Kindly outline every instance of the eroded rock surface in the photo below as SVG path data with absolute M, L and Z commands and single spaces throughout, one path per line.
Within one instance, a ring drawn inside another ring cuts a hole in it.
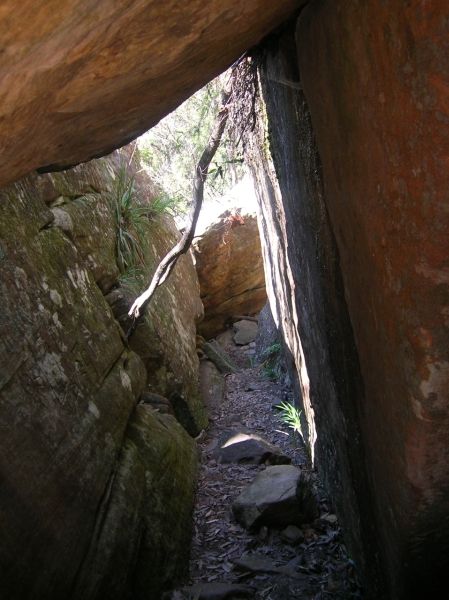
M 192 440 L 173 417 L 156 413 L 148 404 L 137 404 L 149 378 L 142 358 L 123 344 L 123 333 L 102 293 L 119 283 L 115 251 L 115 233 L 108 194 L 113 191 L 116 157 L 110 157 L 65 173 L 28 177 L 0 191 L 0 288 L 2 308 L 0 316 L 0 449 L 2 537 L 0 544 L 0 594 L 13 600 L 74 598 L 91 599 L 155 598 L 170 581 L 182 573 L 186 564 L 197 455 Z M 186 342 L 179 338 L 189 331 L 195 348 L 195 310 L 191 311 L 177 340 L 173 329 L 169 340 L 181 355 Z M 154 253 L 163 253 L 175 234 L 171 233 L 158 250 L 159 237 L 153 237 Z M 197 283 L 189 289 L 192 304 L 200 305 Z M 171 310 L 169 302 L 152 307 L 162 321 L 162 309 Z M 168 348 L 155 336 L 159 356 Z M 190 387 L 195 375 L 194 364 L 186 375 Z M 167 370 L 174 364 L 166 355 Z
M 447 585 L 449 521 L 443 516 L 449 514 L 449 330 L 448 314 L 449 282 L 448 245 L 449 218 L 447 193 L 449 174 L 446 164 L 449 149 L 447 80 L 449 73 L 448 50 L 449 23 L 444 2 L 405 4 L 397 0 L 381 7 L 373 0 L 361 6 L 329 2 L 308 7 L 297 29 L 299 63 L 305 94 L 309 103 L 320 156 L 328 210 L 339 251 L 346 296 L 361 367 L 366 398 L 360 408 L 362 437 L 375 493 L 377 523 L 392 596 L 409 598 L 438 593 L 441 585 Z M 328 53 L 337 38 L 341 51 Z M 311 43 L 322 49 L 312 53 Z
M 281 343 L 281 337 L 279 329 L 274 321 L 269 302 L 268 301 L 261 311 L 258 316 L 258 326 L 257 335 L 255 341 L 256 347 L 255 359 L 260 362 L 267 358 L 267 355 L 270 351 L 270 349 L 277 349 Z
M 225 384 L 224 378 L 213 362 L 209 360 L 202 360 L 200 364 L 200 387 L 202 399 L 205 405 L 208 410 L 214 407 L 221 405 L 224 396 Z
M 199 327 L 201 334 L 208 339 L 225 330 L 227 324 L 234 317 L 240 315 L 253 315 L 258 313 L 265 303 L 266 297 L 264 273 L 257 219 L 254 215 L 241 215 L 227 211 L 195 241 L 195 258 L 202 299 L 204 305 L 205 317 Z
M 36 168 L 51 165 L 71 165 L 109 152 L 143 133 L 205 83 L 224 69 L 303 4 L 303 0 L 285 0 L 268 4 L 263 0 L 215 0 L 205 3 L 199 0 L 180 3 L 174 0 L 141 2 L 136 0 L 124 4 L 101 0 L 54 2 L 28 0 L 21 2 L 19 11 L 15 0 L 2 2 L 0 29 L 3 50 L 0 74 L 0 105 L 2 109 L 0 164 L 0 185 L 12 181 Z
M 263 95 L 270 126 L 261 119 L 252 141 L 250 153 L 255 182 L 260 204 L 260 217 L 268 294 L 275 325 L 285 341 L 285 360 L 298 398 L 302 400 L 303 433 L 310 449 L 312 459 L 318 467 L 333 497 L 342 520 L 346 525 L 347 539 L 374 594 L 380 571 L 376 549 L 377 532 L 374 526 L 373 503 L 361 444 L 358 405 L 363 402 L 363 388 L 339 265 L 338 252 L 326 209 L 319 156 L 317 152 L 310 115 L 299 77 L 294 23 L 268 50 L 261 70 Z M 290 85 L 272 85 L 273 80 L 288 81 Z
M 169 280 L 157 290 L 147 310 L 146 317 L 138 326 L 129 341 L 130 346 L 142 359 L 147 369 L 149 389 L 166 397 L 170 400 L 177 417 L 191 435 L 197 435 L 207 424 L 207 418 L 203 405 L 199 388 L 199 362 L 196 350 L 196 324 L 203 315 L 203 309 L 199 296 L 199 286 L 191 256 L 187 255 L 180 258 Z M 144 265 L 141 269 L 142 275 L 137 286 L 134 281 L 131 287 L 125 282 L 105 296 L 115 315 L 126 332 L 131 323 L 127 315 L 130 306 L 135 298 L 149 282 L 160 260 L 177 242 L 179 235 L 170 219 L 164 216 L 154 221 L 150 220 L 144 226 L 144 243 L 143 247 Z

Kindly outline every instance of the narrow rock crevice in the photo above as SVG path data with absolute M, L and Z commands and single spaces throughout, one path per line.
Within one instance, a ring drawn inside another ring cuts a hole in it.
M 313 598 L 319 592 L 341 600 L 362 598 L 353 565 L 346 552 L 337 519 L 321 487 L 298 434 L 287 428 L 275 406 L 282 401 L 292 401 L 292 391 L 279 381 L 270 381 L 264 373 L 263 366 L 250 366 L 244 347 L 237 347 L 224 335 L 219 342 L 239 368 L 238 373 L 225 375 L 225 394 L 212 397 L 209 402 L 211 424 L 199 443 L 201 455 L 199 481 L 194 516 L 194 531 L 189 584 L 168 595 L 173 600 L 199 598 L 206 600 L 230 597 L 247 597 L 259 600 L 285 600 L 289 598 Z M 271 451 L 265 450 L 268 442 Z
M 260 77 L 267 124 L 259 123 L 259 132 L 248 151 L 259 197 L 266 265 L 272 275 L 269 296 L 291 355 L 290 372 L 307 418 L 309 444 L 327 488 L 331 492 L 346 529 L 351 552 L 356 556 L 374 594 L 381 576 L 371 483 L 368 476 L 361 436 L 359 412 L 363 404 L 364 391 L 353 333 L 348 311 L 340 268 L 339 253 L 327 211 L 320 159 L 296 58 L 295 21 L 279 37 L 271 39 L 260 60 Z M 279 266 L 279 251 L 286 264 Z M 284 81 L 295 81 L 295 86 L 285 85 Z M 290 271 L 294 287 L 287 276 Z

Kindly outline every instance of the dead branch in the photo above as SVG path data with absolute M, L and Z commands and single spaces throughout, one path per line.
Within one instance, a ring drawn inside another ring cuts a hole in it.
M 193 185 L 193 204 L 190 215 L 190 222 L 179 242 L 174 247 L 162 260 L 159 264 L 148 287 L 133 303 L 128 313 L 134 320 L 127 334 L 127 339 L 131 336 L 143 314 L 156 289 L 166 281 L 180 256 L 188 252 L 193 239 L 203 200 L 204 192 L 204 186 L 210 164 L 219 146 L 228 118 L 229 111 L 228 106 L 232 90 L 231 77 L 222 94 L 222 104 L 217 116 L 207 144 L 196 167 Z

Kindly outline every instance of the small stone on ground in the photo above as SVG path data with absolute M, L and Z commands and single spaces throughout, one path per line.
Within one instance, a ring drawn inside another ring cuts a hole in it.
M 312 521 L 317 515 L 317 508 L 309 480 L 302 476 L 301 470 L 292 465 L 280 465 L 267 468 L 256 476 L 253 482 L 244 489 L 233 505 L 233 513 L 239 523 L 250 531 L 264 525 L 282 527 L 292 524 L 299 525 Z
M 304 535 L 301 530 L 296 525 L 290 525 L 281 531 L 280 536 L 286 542 L 294 545 L 299 543 L 304 540 Z
M 278 465 L 291 463 L 291 458 L 282 453 L 280 450 L 256 434 L 250 434 L 238 431 L 232 431 L 225 435 L 221 443 L 216 452 L 217 461 L 221 463 L 254 464 L 261 464 Z

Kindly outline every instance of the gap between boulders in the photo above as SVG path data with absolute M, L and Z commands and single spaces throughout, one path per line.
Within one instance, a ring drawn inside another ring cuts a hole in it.
M 318 482 L 316 474 L 311 468 L 306 451 L 299 434 L 294 434 L 281 420 L 276 405 L 286 401 L 293 402 L 287 382 L 270 380 L 262 365 L 254 365 L 255 339 L 254 321 L 242 325 L 246 332 L 250 328 L 254 335 L 245 337 L 246 345 L 237 345 L 234 340 L 241 343 L 242 324 L 236 325 L 234 333 L 229 330 L 210 343 L 202 341 L 203 365 L 208 381 L 203 383 L 209 405 L 210 427 L 198 440 L 201 464 L 194 517 L 194 532 L 191 551 L 190 580 L 185 586 L 166 595 L 171 600 L 218 600 L 226 598 L 251 598 L 265 600 L 308 599 L 313 600 L 362 598 L 356 579 L 354 564 L 347 554 L 336 517 Z M 225 375 L 220 375 L 209 359 L 221 353 L 217 363 Z

